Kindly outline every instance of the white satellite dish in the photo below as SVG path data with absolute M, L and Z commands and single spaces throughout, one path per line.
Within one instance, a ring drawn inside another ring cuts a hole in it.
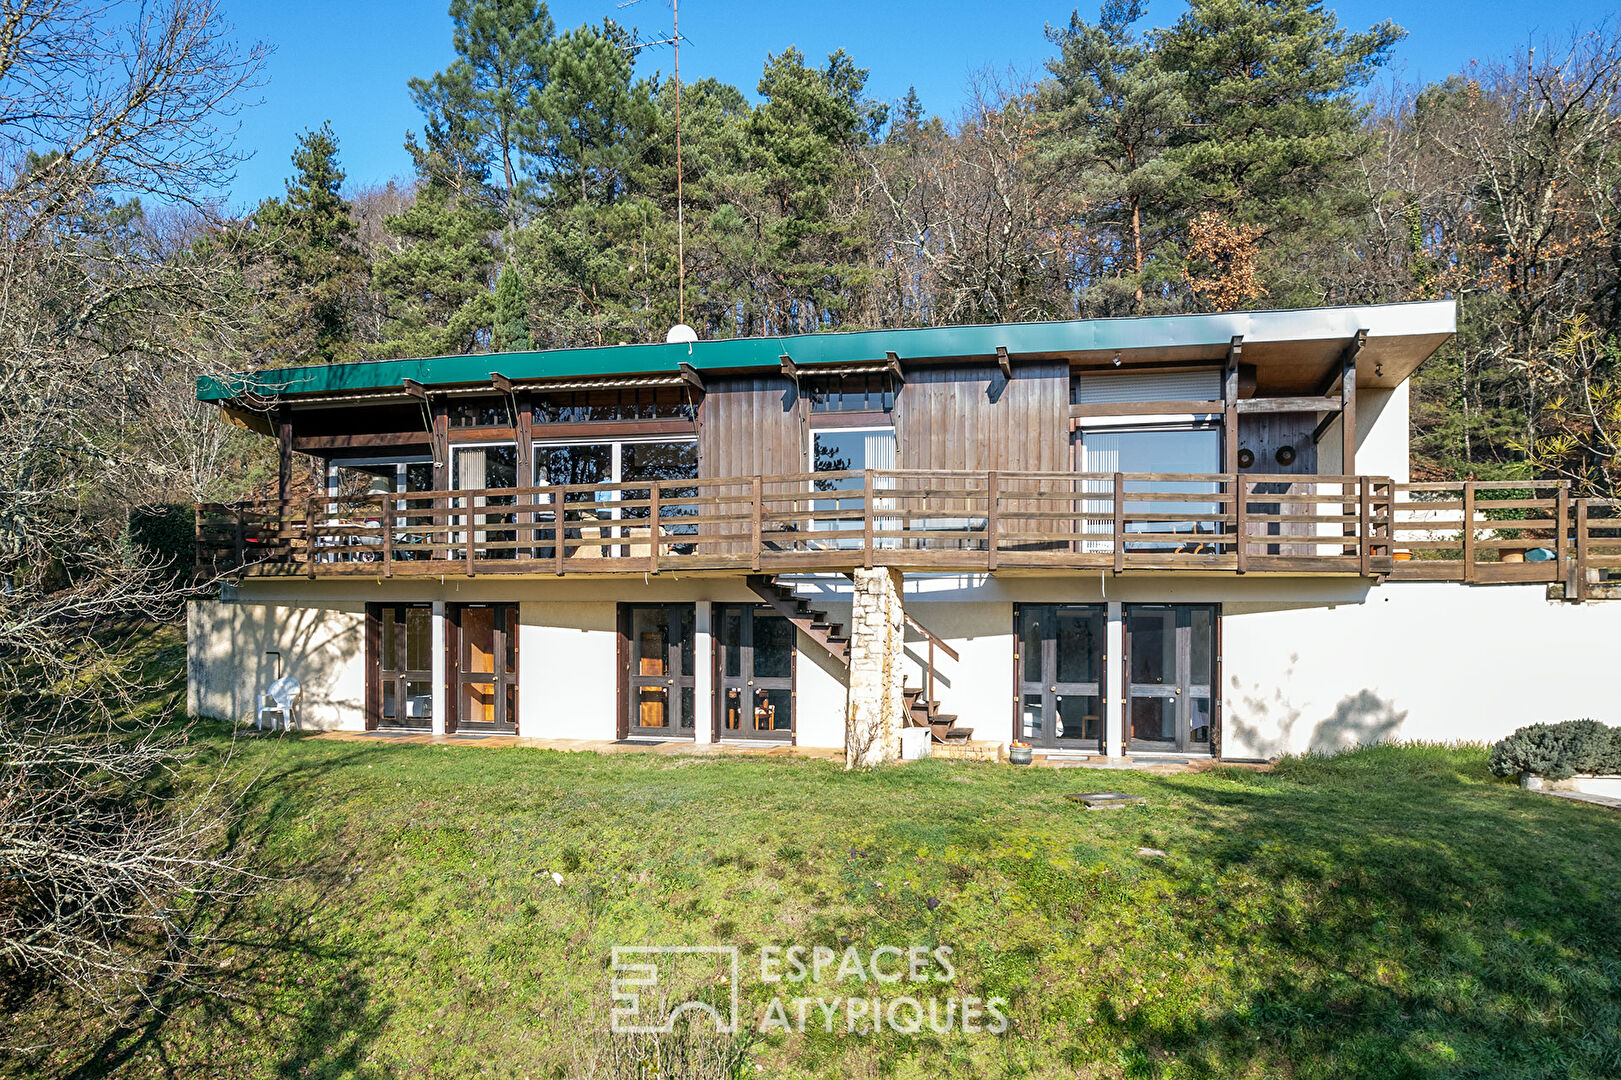
M 693 328 L 683 323 L 678 323 L 667 332 L 666 343 L 694 343 L 699 339 Z

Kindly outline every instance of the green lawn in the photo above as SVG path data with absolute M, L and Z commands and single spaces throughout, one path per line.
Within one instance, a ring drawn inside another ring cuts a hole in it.
M 69 1002 L 34 1001 L 6 1034 L 14 1075 L 147 1077 L 681 1076 L 713 1072 L 636 1068 L 637 1056 L 678 1051 L 672 1040 L 631 1043 L 607 1034 L 609 949 L 619 943 L 743 945 L 745 1012 L 761 1009 L 783 987 L 762 985 L 747 952 L 762 945 L 952 947 L 956 980 L 927 994 L 1007 998 L 1013 1028 L 1005 1035 L 831 1035 L 822 1030 L 724 1040 L 694 1035 L 687 1049 L 739 1059 L 736 1076 L 953 1076 L 1618 1077 L 1621 1067 L 1621 814 L 1522 792 L 1487 775 L 1482 749 L 1378 748 L 1330 759 L 1287 760 L 1270 776 L 1232 769 L 1175 777 L 932 762 L 856 775 L 824 762 L 343 743 L 298 738 L 247 740 L 230 769 L 257 779 L 236 841 L 281 877 L 243 906 L 208 913 L 234 943 L 217 949 L 219 996 L 174 989 L 156 1014 L 133 1009 L 122 1026 Z M 1062 795 L 1105 787 L 1147 796 L 1147 807 L 1087 813 Z M 830 997 L 910 992 L 827 981 L 797 992 Z M 217 730 L 205 739 L 216 755 L 227 743 Z

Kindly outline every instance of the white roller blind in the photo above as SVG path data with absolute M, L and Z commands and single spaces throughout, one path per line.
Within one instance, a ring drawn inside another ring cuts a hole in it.
M 1216 370 L 1161 373 L 1118 373 L 1086 374 L 1077 376 L 1076 403 L 1083 404 L 1165 401 L 1212 401 L 1221 399 L 1221 372 Z

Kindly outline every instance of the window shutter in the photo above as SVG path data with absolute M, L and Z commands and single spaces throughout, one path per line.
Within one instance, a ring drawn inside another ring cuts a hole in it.
M 1220 370 L 1209 370 L 1160 373 L 1117 373 L 1087 374 L 1076 376 L 1075 404 L 1092 404 L 1163 401 L 1219 401 L 1222 394 Z

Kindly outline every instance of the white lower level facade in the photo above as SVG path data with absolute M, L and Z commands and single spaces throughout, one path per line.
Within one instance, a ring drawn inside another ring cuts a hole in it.
M 1491 741 L 1527 723 L 1586 717 L 1617 723 L 1621 713 L 1605 678 L 1621 629 L 1621 604 L 1552 601 L 1543 585 L 1480 586 L 1336 579 L 1165 576 L 1005 576 L 906 576 L 902 585 L 905 613 L 945 648 L 908 629 L 901 655 L 905 684 L 932 693 L 936 710 L 983 743 L 1027 742 L 1042 752 L 1116 756 L 1181 754 L 1247 761 L 1389 740 Z M 845 748 L 850 664 L 770 609 L 738 578 L 659 576 L 645 579 L 245 580 L 217 600 L 194 602 L 189 617 L 188 707 L 194 715 L 249 721 L 267 684 L 289 674 L 303 686 L 297 721 L 304 729 L 494 731 L 552 740 L 674 739 Z M 831 622 L 850 620 L 851 580 L 830 576 L 782 580 Z

